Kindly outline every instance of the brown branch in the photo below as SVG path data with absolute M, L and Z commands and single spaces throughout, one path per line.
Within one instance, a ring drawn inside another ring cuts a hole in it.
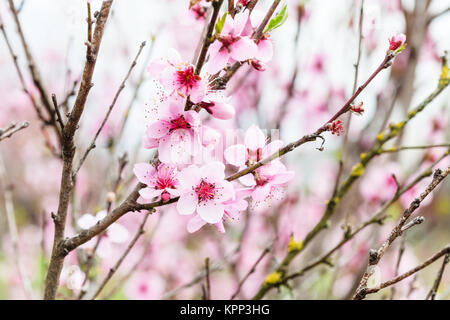
M 29 122 L 25 121 L 18 126 L 17 123 L 11 123 L 7 128 L 3 129 L 0 128 L 0 141 L 9 138 L 15 133 L 19 131 L 28 127 L 29 126 Z
M 205 260 L 205 287 L 203 300 L 211 300 L 211 290 L 210 273 L 209 258 L 208 256 Z
M 195 75 L 199 75 L 204 64 L 206 57 L 207 52 L 210 45 L 213 41 L 211 38 L 213 33 L 215 24 L 220 10 L 221 5 L 222 7 L 223 0 L 217 0 L 212 3 L 213 11 L 207 30 L 200 53 L 195 69 Z
M 360 282 L 360 284 L 356 292 L 353 297 L 353 299 L 364 299 L 367 293 L 370 293 L 367 288 L 367 284 L 368 280 L 373 273 L 373 266 L 377 265 L 390 245 L 407 229 L 415 223 L 409 224 L 408 220 L 414 211 L 419 207 L 421 203 L 444 179 L 450 172 L 450 168 L 449 166 L 446 170 L 437 169 L 434 174 L 432 182 L 427 187 L 424 192 L 422 192 L 418 198 L 416 198 L 404 212 L 398 223 L 391 232 L 387 239 L 378 250 L 371 250 L 369 256 L 369 264 Z
M 384 282 L 377 286 L 373 288 L 366 288 L 360 293 L 364 295 L 375 293 L 382 289 L 383 289 L 399 282 L 421 270 L 425 268 L 437 260 L 441 257 L 445 255 L 447 257 L 450 253 L 450 245 L 447 246 L 421 264 L 399 276 L 392 279 L 388 281 Z
M 434 283 L 432 288 L 428 294 L 427 295 L 425 300 L 431 299 L 429 300 L 434 300 L 439 287 L 440 283 L 442 279 L 443 274 L 447 264 L 450 262 L 450 249 L 449 251 L 445 256 L 443 260 L 442 264 L 438 272 Z
M 70 197 L 73 187 L 72 171 L 74 152 L 75 154 L 74 138 L 75 132 L 84 109 L 89 91 L 92 86 L 92 79 L 100 46 L 104 31 L 105 25 L 109 15 L 113 0 L 107 0 L 102 3 L 100 11 L 97 16 L 92 43 L 88 46 L 85 65 L 79 90 L 72 110 L 65 125 L 62 137 L 62 145 L 63 167 L 57 215 L 53 215 L 55 227 L 54 239 L 52 253 L 50 262 L 45 282 L 45 288 L 44 299 L 49 300 L 55 299 L 57 290 L 59 283 L 59 279 L 65 257 L 69 251 L 64 248 L 65 227 Z

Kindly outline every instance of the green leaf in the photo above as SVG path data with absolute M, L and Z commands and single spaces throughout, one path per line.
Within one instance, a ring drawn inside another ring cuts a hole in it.
M 218 35 L 220 34 L 224 26 L 225 20 L 226 22 L 227 12 L 225 12 L 223 16 L 221 17 L 223 18 L 219 18 L 218 23 L 217 21 L 215 28 L 217 36 Z
M 264 33 L 272 31 L 277 28 L 281 26 L 286 20 L 288 17 L 287 9 L 287 5 L 285 5 L 281 11 L 273 18 L 272 18 L 264 31 Z

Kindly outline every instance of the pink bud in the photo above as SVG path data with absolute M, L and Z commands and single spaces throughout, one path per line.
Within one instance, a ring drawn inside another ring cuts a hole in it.
M 161 197 L 163 201 L 163 202 L 167 202 L 170 198 L 171 197 L 170 193 L 166 192 L 168 191 L 163 191 L 162 195 L 161 196 Z
M 251 59 L 250 61 L 253 68 L 257 70 L 258 71 L 265 71 L 266 69 L 266 65 L 262 62 L 258 60 L 254 59 Z
M 358 115 L 362 115 L 365 110 L 364 110 L 363 106 L 363 102 L 362 101 L 360 102 L 356 105 L 352 105 L 350 109 L 352 112 L 357 114 Z
M 406 35 L 402 33 L 391 37 L 389 40 L 389 50 L 396 50 L 402 46 L 406 40 Z

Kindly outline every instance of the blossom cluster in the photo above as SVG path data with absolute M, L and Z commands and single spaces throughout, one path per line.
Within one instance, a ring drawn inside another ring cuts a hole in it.
M 138 180 L 147 186 L 140 190 L 141 202 L 161 201 L 166 202 L 177 197 L 176 209 L 182 215 L 193 215 L 187 226 L 188 232 L 194 232 L 206 224 L 215 224 L 220 231 L 224 232 L 223 221 L 235 219 L 239 213 L 247 209 L 248 204 L 247 199 L 251 198 L 254 206 L 270 205 L 271 200 L 280 198 L 282 188 L 295 176 L 278 159 L 240 177 L 239 182 L 226 180 L 225 173 L 227 164 L 241 171 L 278 151 L 283 143 L 279 140 L 268 142 L 268 138 L 258 126 L 252 125 L 245 134 L 244 143 L 232 145 L 221 150 L 218 142 L 223 140 L 222 134 L 218 128 L 204 124 L 205 120 L 209 117 L 221 120 L 231 120 L 235 115 L 235 109 L 230 103 L 230 98 L 221 90 L 214 89 L 211 83 L 227 70 L 228 66 L 236 62 L 248 63 L 260 71 L 265 70 L 265 64 L 272 59 L 273 49 L 269 33 L 265 33 L 255 42 L 253 36 L 263 17 L 262 12 L 254 11 L 251 16 L 249 10 L 245 9 L 234 15 L 224 15 L 223 26 L 216 33 L 208 49 L 206 65 L 200 71 L 197 66 L 182 59 L 179 53 L 174 49 L 170 49 L 165 57 L 151 62 L 148 71 L 161 90 L 160 99 L 152 102 L 148 110 L 149 123 L 144 138 L 144 148 L 157 150 L 158 163 L 137 163 L 133 169 Z M 192 9 L 198 15 L 202 10 L 197 3 Z

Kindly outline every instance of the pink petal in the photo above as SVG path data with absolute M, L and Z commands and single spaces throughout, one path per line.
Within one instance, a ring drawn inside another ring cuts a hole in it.
M 247 161 L 248 156 L 247 149 L 244 145 L 240 144 L 236 144 L 227 148 L 224 153 L 225 158 L 228 163 L 239 167 L 244 166 L 246 161 Z
M 232 119 L 235 114 L 235 110 L 233 106 L 229 104 L 220 102 L 215 102 L 214 106 L 211 108 L 212 116 L 218 119 L 225 120 Z
M 242 37 L 242 38 L 235 42 L 231 45 L 231 50 L 230 54 L 232 58 L 238 61 L 244 61 L 249 59 L 254 58 L 258 50 L 257 46 L 252 39 L 251 39 L 247 37 Z
M 163 190 L 161 189 L 157 190 L 153 188 L 148 187 L 140 190 L 139 191 L 140 196 L 146 200 L 151 201 L 156 197 L 159 197 L 161 194 Z
M 218 196 L 214 199 L 218 202 L 224 202 L 228 200 L 233 199 L 235 198 L 235 194 L 233 186 L 229 181 L 224 180 L 222 181 L 216 182 L 215 184 L 218 190 Z
M 144 148 L 148 149 L 152 149 L 158 147 L 159 143 L 159 141 L 158 139 L 150 138 L 146 136 L 145 136 L 143 140 L 143 142 Z
M 207 223 L 198 215 L 196 215 L 188 221 L 187 229 L 189 233 L 193 233 L 197 231 Z
M 205 178 L 210 182 L 219 181 L 223 180 L 225 177 L 224 169 L 225 171 L 225 165 L 222 163 L 218 161 L 214 161 L 204 165 L 201 169 L 201 176 Z
M 190 92 L 190 99 L 193 103 L 197 103 L 201 102 L 205 95 L 207 90 L 207 87 L 204 81 L 200 80 L 197 84 L 198 85 L 194 86 Z
M 230 55 L 226 49 L 221 50 L 217 50 L 215 54 L 213 50 L 210 54 L 210 59 L 208 63 L 207 70 L 207 72 L 211 74 L 215 74 L 225 68 L 228 62 L 229 58 Z M 219 46 L 219 49 L 223 46 L 222 45 L 217 39 L 211 46 L 212 46 L 216 43 L 218 43 L 215 47 Z
M 179 129 L 172 132 L 170 136 L 167 137 L 160 140 L 158 149 L 159 155 L 160 160 L 165 163 L 185 164 L 189 163 L 192 153 L 193 147 L 194 147 L 192 138 L 188 130 Z
M 251 150 L 255 151 L 259 148 L 263 148 L 265 145 L 266 141 L 266 137 L 264 133 L 255 125 L 253 125 L 246 131 L 245 138 L 245 146 Z
M 235 15 L 234 20 L 233 36 L 240 36 L 248 20 L 249 16 L 249 10 L 244 10 L 244 11 L 240 13 Z
M 295 174 L 295 172 L 293 171 L 287 171 L 285 172 L 276 174 L 271 180 L 271 183 L 277 185 L 283 184 L 288 182 L 294 178 Z
M 184 190 L 192 190 L 192 186 L 193 187 L 197 186 L 200 180 L 201 176 L 200 170 L 197 166 L 193 165 L 191 165 L 181 170 L 178 177 L 180 188 Z
M 198 198 L 196 194 L 192 191 L 192 192 L 185 193 L 181 195 L 177 203 L 177 209 L 180 215 L 188 215 L 193 214 L 197 206 L 198 200 Z
M 146 136 L 150 138 L 158 139 L 163 137 L 168 133 L 170 128 L 169 127 L 165 121 L 157 121 L 149 126 L 146 131 Z
M 159 76 L 168 65 L 164 61 L 160 60 L 155 60 L 157 61 L 152 61 L 147 68 L 147 70 L 152 78 L 154 78 L 158 79 L 159 77 Z
M 197 208 L 197 212 L 203 220 L 204 220 L 209 223 L 214 224 L 218 222 L 222 219 L 224 213 L 224 209 L 222 204 L 213 201 L 209 201 L 205 202 L 200 202 Z
M 219 232 L 224 233 L 225 233 L 225 229 L 224 226 L 223 221 L 220 221 L 214 225 L 218 228 Z
M 151 182 L 150 178 L 154 175 L 156 171 L 154 167 L 151 164 L 147 163 L 138 163 L 134 165 L 133 171 L 139 181 L 147 185 Z
M 271 40 L 260 40 L 260 41 L 257 46 L 258 48 L 255 58 L 263 62 L 267 62 L 271 60 L 273 56 L 273 45 Z
M 269 196 L 271 189 L 271 185 L 268 183 L 263 186 L 262 186 L 255 188 L 255 189 L 252 194 L 252 197 L 254 201 L 263 201 Z
M 275 140 L 263 147 L 262 153 L 263 159 L 272 155 L 276 152 L 279 152 L 283 145 L 283 141 L 279 140 Z

